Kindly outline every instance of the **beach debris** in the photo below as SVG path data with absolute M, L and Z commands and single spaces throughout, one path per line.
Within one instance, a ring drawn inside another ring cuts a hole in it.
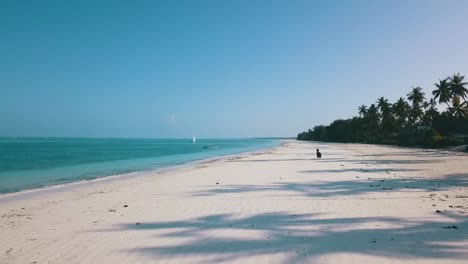
M 454 225 L 450 226 L 446 226 L 442 228 L 446 229 L 458 229 L 458 227 Z
M 358 176 L 356 176 L 356 178 L 361 178 Z
M 129 206 L 127 205 L 122 206 L 125 208 Z
M 136 222 L 136 225 L 140 225 L 140 223 L 138 222 Z
M 216 185 L 219 185 L 219 182 L 216 182 Z
M 439 210 L 434 211 L 437 213 L 441 213 L 441 211 Z
M 115 212 L 117 211 L 113 209 L 109 209 L 109 212 Z

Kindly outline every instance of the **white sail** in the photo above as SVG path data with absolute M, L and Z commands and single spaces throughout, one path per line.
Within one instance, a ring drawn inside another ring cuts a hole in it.
M 196 141 L 196 139 L 194 135 L 192 141 L 194 144 Z

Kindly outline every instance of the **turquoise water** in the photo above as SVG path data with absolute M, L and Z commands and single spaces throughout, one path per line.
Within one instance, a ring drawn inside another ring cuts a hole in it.
M 7 193 L 81 180 L 85 180 L 137 171 L 157 169 L 203 159 L 255 150 L 279 145 L 279 140 L 271 139 L 199 139 L 196 143 L 192 143 L 190 139 L 93 139 L 71 138 L 0 138 L 0 193 Z

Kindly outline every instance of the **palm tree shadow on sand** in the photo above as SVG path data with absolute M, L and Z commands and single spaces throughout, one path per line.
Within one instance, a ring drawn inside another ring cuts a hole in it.
M 161 246 L 129 248 L 127 253 L 138 253 L 160 260 L 165 258 L 187 256 L 200 256 L 207 257 L 207 262 L 217 262 L 239 260 L 250 257 L 281 253 L 285 255 L 284 263 L 299 263 L 312 260 L 318 257 L 338 253 L 351 253 L 400 259 L 423 258 L 462 260 L 468 258 L 468 252 L 464 243 L 466 239 L 467 218 L 454 215 L 449 213 L 423 219 L 379 217 L 351 218 L 328 218 L 321 214 L 307 214 L 295 215 L 284 212 L 259 214 L 239 219 L 229 214 L 218 214 L 180 221 L 165 222 L 133 223 L 124 224 L 108 230 L 99 230 L 103 232 L 134 230 L 144 232 L 154 232 L 155 240 L 175 239 L 183 242 Z M 249 234 L 237 237 L 238 233 Z
M 468 186 L 468 174 L 451 174 L 437 179 L 415 178 L 385 178 L 375 177 L 369 178 L 362 176 L 362 172 L 369 172 L 371 177 L 373 172 L 380 172 L 385 171 L 389 173 L 401 171 L 400 169 L 370 169 L 366 171 L 351 169 L 348 170 L 359 172 L 362 178 L 350 180 L 332 181 L 327 181 L 323 182 L 314 180 L 303 182 L 290 182 L 286 181 L 260 185 L 240 185 L 206 186 L 206 190 L 201 191 L 190 194 L 191 197 L 211 196 L 229 194 L 238 194 L 256 192 L 267 192 L 272 196 L 289 196 L 294 195 L 302 197 L 329 198 L 334 197 L 355 196 L 370 193 L 379 192 L 410 191 L 413 197 L 415 193 L 445 191 L 455 187 Z M 343 172 L 342 168 L 337 170 L 325 170 L 303 171 L 303 173 L 338 173 Z

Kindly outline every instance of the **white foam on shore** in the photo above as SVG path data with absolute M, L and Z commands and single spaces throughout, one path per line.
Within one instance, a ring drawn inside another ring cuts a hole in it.
M 137 171 L 119 174 L 110 175 L 97 177 L 92 179 L 83 179 L 70 182 L 30 189 L 27 189 L 15 192 L 0 194 L 0 204 L 2 203 L 19 200 L 26 199 L 37 196 L 45 195 L 57 192 L 71 191 L 79 187 L 87 187 L 93 184 L 103 183 L 131 178 L 144 177 L 148 177 L 154 175 L 162 175 L 168 172 L 173 172 L 187 169 L 191 169 L 201 164 L 209 163 L 247 156 L 266 152 L 276 148 L 282 145 L 284 141 L 280 141 L 277 146 L 269 147 L 233 154 L 223 155 L 199 160 L 191 161 L 182 164 L 165 166 L 160 168 L 148 170 Z

